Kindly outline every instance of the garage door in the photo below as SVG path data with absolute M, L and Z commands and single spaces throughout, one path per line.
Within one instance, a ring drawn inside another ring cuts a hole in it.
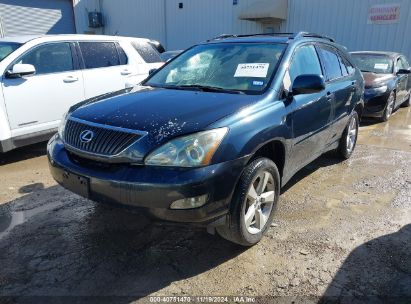
M 10 36 L 34 34 L 66 34 L 75 33 L 73 9 L 73 5 L 71 0 L 0 0 L 0 14 L 2 31 L 5 36 Z

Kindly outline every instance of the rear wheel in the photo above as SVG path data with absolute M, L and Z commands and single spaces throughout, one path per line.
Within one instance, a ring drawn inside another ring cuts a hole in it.
M 349 122 L 340 140 L 338 151 L 340 155 L 343 159 L 347 159 L 350 158 L 355 148 L 357 140 L 358 134 L 359 122 L 359 118 L 357 112 L 354 112 L 351 117 Z
M 271 224 L 273 219 L 280 192 L 280 176 L 277 168 L 274 162 L 266 158 L 258 158 L 249 164 L 241 177 L 235 192 L 230 210 L 229 218 L 229 222 L 223 226 L 217 227 L 218 234 L 229 241 L 245 246 L 251 246 L 259 242 L 268 228 Z
M 388 98 L 386 107 L 381 118 L 382 121 L 385 122 L 390 118 L 394 110 L 395 102 L 395 92 L 391 92 Z

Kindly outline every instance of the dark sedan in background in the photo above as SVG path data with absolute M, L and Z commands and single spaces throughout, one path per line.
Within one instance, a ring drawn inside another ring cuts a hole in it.
M 387 121 L 394 111 L 402 105 L 409 106 L 410 102 L 411 82 L 410 77 L 411 70 L 408 61 L 404 55 L 398 53 L 388 52 L 353 52 L 351 54 L 354 61 L 363 73 L 365 84 L 365 98 L 364 96 L 365 106 L 363 116 L 374 117 L 381 119 L 383 121 Z

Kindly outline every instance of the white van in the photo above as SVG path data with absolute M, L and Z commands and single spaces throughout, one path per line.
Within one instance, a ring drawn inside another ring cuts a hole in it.
M 32 36 L 0 38 L 0 80 L 1 84 L 0 105 L 0 152 L 4 152 L 26 145 L 46 140 L 56 131 L 62 117 L 69 107 L 83 100 L 138 84 L 148 76 L 150 70 L 158 68 L 163 64 L 159 53 L 153 47 L 148 39 L 112 36 L 76 35 L 47 35 L 43 36 Z

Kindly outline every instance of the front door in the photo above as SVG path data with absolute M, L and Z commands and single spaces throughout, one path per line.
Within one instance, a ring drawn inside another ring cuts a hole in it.
M 61 42 L 57 43 L 50 43 L 37 46 L 21 56 L 13 64 L 20 63 L 33 65 L 37 72 L 33 75 L 14 79 L 10 79 L 3 76 L 2 83 L 4 97 L 9 121 L 13 136 L 42 131 L 57 127 L 64 113 L 73 105 L 84 99 L 84 90 L 81 70 L 76 69 L 76 64 L 73 60 L 71 43 L 67 42 Z
M 334 96 L 324 91 L 317 93 L 300 95 L 294 96 L 291 104 L 292 108 L 292 120 L 294 144 L 291 163 L 294 170 L 297 170 L 321 154 L 329 136 L 328 126 L 332 118 L 332 105 Z M 296 50 L 294 54 L 288 71 L 291 84 L 298 75 L 311 74 L 321 75 L 323 74 L 317 53 L 313 45 L 304 45 Z

